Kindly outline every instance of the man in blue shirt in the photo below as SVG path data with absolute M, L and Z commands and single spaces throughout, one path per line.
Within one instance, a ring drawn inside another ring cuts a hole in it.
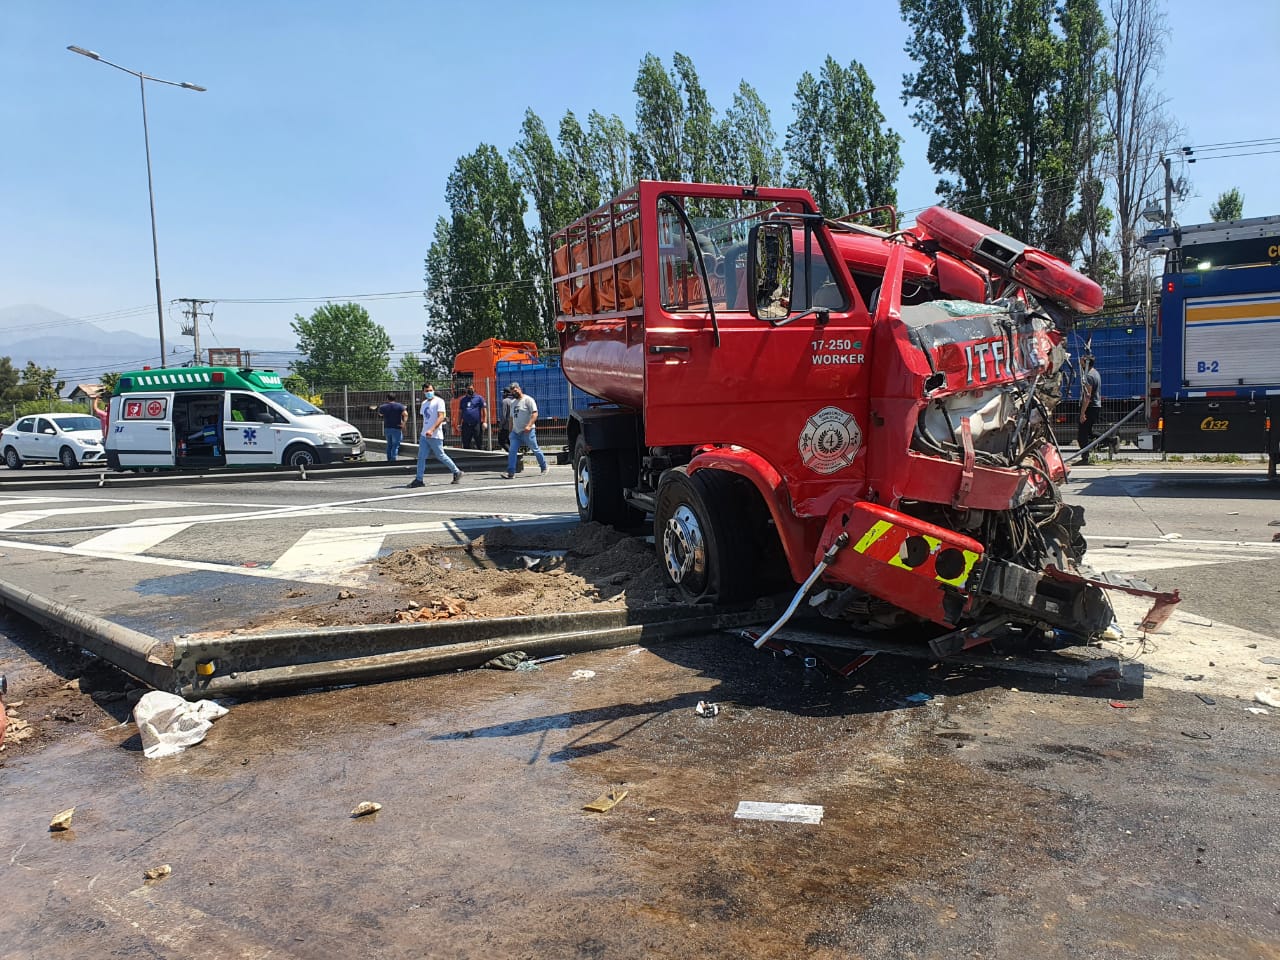
M 465 393 L 460 401 L 462 444 L 464 449 L 481 449 L 483 416 L 486 405 L 484 398 L 476 394 L 473 386 L 468 385 Z
M 393 394 L 387 393 L 385 402 L 377 408 L 378 414 L 382 416 L 384 423 L 384 436 L 386 440 L 386 458 L 389 463 L 397 460 L 399 449 L 403 440 L 403 431 L 407 416 L 407 408 L 396 401 Z

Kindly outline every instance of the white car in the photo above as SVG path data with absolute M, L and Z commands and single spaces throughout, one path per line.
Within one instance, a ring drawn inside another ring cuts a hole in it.
M 8 469 L 19 469 L 27 462 L 59 462 L 68 469 L 85 464 L 105 462 L 101 423 L 96 416 L 71 413 L 48 413 L 50 414 L 23 416 L 0 433 L 0 452 Z

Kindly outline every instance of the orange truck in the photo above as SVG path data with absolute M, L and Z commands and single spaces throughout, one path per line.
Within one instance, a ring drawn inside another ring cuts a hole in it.
M 497 424 L 497 419 L 501 406 L 501 392 L 506 383 L 500 383 L 499 364 L 503 365 L 504 372 L 510 368 L 506 365 L 540 364 L 539 348 L 535 343 L 502 340 L 489 338 L 472 348 L 461 352 L 455 357 L 452 374 L 455 396 L 449 401 L 450 423 L 461 430 L 460 399 L 468 386 L 473 386 L 478 394 L 485 399 L 487 412 L 486 421 L 491 427 Z

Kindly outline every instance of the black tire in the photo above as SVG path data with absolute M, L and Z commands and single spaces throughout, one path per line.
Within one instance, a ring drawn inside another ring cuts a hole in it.
M 304 444 L 296 444 L 286 449 L 281 462 L 286 466 L 299 467 L 311 466 L 317 463 L 317 457 L 314 449 Z
M 13 470 L 21 469 L 24 463 L 14 447 L 10 446 L 5 448 L 4 453 L 4 460 L 7 467 Z
M 643 513 L 625 502 L 618 453 L 613 450 L 600 450 L 588 451 L 585 440 L 580 436 L 575 443 L 573 459 L 576 498 L 581 523 L 598 522 L 629 530 L 643 520 Z
M 59 463 L 66 469 L 77 469 L 80 465 L 74 451 L 69 446 L 63 446 L 59 452 Z
M 753 556 L 748 529 L 741 516 L 744 503 L 735 476 L 718 470 L 701 470 L 690 476 L 682 467 L 665 474 L 657 492 L 654 522 L 655 545 L 667 580 L 688 599 L 701 602 L 731 603 L 748 597 L 754 589 Z

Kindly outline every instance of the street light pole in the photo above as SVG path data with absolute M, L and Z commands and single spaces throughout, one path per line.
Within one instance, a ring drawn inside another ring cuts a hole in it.
M 169 81 L 143 74 L 107 60 L 95 52 L 70 44 L 68 50 L 115 68 L 138 78 L 140 87 L 149 201 L 155 283 L 156 305 L 162 367 L 166 361 L 163 305 L 158 257 L 158 246 L 153 183 L 145 93 L 145 82 L 149 80 L 159 83 L 176 86 L 198 92 L 205 92 L 206 88 L 193 83 Z

